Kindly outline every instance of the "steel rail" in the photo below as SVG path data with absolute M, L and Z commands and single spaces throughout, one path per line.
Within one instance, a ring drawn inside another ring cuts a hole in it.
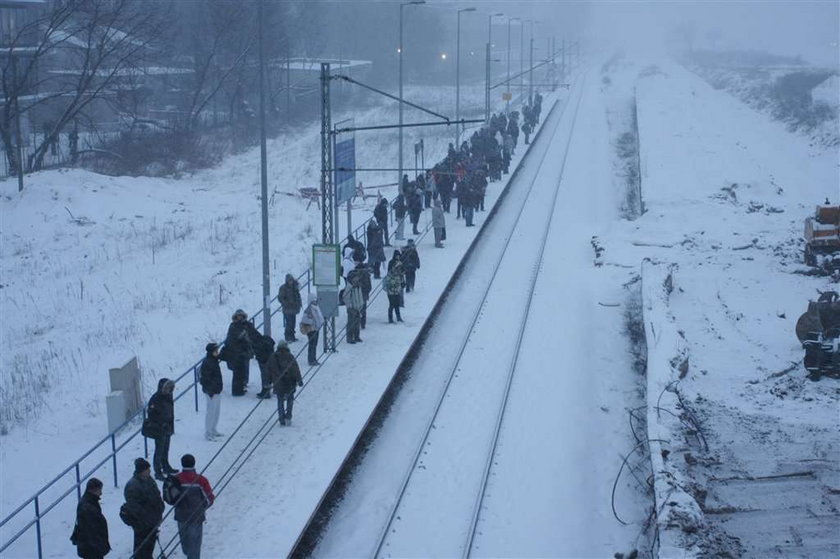
M 494 270 L 482 295 L 481 301 L 471 319 L 448 377 L 438 398 L 433 412 L 427 424 L 420 442 L 415 451 L 410 465 L 404 477 L 396 498 L 389 512 L 388 519 L 377 540 L 377 544 L 373 552 L 372 557 L 379 556 L 408 487 L 442 406 L 476 326 L 495 280 L 510 246 L 513 235 L 508 235 L 503 248 L 494 266 Z M 530 184 L 511 230 L 515 230 L 523 216 L 525 207 L 537 181 L 537 177 L 548 156 L 550 143 L 546 147 L 537 167 L 537 172 Z M 557 117 L 553 130 L 557 130 L 569 104 L 567 99 L 561 112 Z
M 539 255 L 530 280 L 528 299 L 518 332 L 515 349 L 508 370 L 505 389 L 495 423 L 492 441 L 484 468 L 480 487 L 474 508 L 468 536 L 463 555 L 464 559 L 470 557 L 490 474 L 495 456 L 502 425 L 519 356 L 533 300 L 537 280 L 540 275 L 540 269 L 544 263 L 545 250 L 555 215 L 557 202 L 569 151 L 574 133 L 575 126 L 583 94 L 584 77 L 579 90 L 578 97 L 562 161 L 560 172 L 554 192 L 552 202 L 551 211 L 542 237 Z

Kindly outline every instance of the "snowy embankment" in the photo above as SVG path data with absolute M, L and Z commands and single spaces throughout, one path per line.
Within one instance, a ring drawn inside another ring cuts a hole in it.
M 698 504 L 685 488 L 688 482 L 680 471 L 672 466 L 673 460 L 678 460 L 688 448 L 679 440 L 681 419 L 676 413 L 681 406 L 677 384 L 687 370 L 689 359 L 686 345 L 668 305 L 673 286 L 674 266 L 660 265 L 645 261 L 642 265 L 641 276 L 644 326 L 647 343 L 647 414 L 648 444 L 652 467 L 657 527 L 659 538 L 659 555 L 663 557 L 696 556 L 696 549 L 684 549 L 683 532 L 696 532 L 702 527 L 703 515 Z
M 838 287 L 830 279 L 809 275 L 802 261 L 802 223 L 817 204 L 840 197 L 835 150 L 819 146 L 706 82 L 679 65 L 663 60 L 650 65 L 623 63 L 612 69 L 606 90 L 637 91 L 643 201 L 646 212 L 636 220 L 617 224 L 615 231 L 599 239 L 603 265 L 643 267 L 645 328 L 648 336 L 648 425 L 659 517 L 661 555 L 768 555 L 825 556 L 840 553 L 840 485 L 840 426 L 837 421 L 840 392 L 836 379 L 810 382 L 802 365 L 803 351 L 793 331 L 796 321 L 819 291 Z

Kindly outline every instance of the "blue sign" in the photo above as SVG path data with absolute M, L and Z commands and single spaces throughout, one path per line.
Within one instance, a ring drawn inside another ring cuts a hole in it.
M 336 196 L 336 205 L 341 205 L 351 200 L 355 195 L 355 169 L 356 165 L 355 154 L 355 140 L 352 136 L 335 143 L 334 154 L 335 180 Z

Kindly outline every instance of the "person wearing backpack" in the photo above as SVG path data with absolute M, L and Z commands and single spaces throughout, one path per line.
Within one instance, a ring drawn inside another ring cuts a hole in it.
M 174 517 L 178 525 L 178 531 L 182 550 L 187 559 L 200 559 L 203 531 L 206 510 L 212 505 L 215 499 L 210 483 L 203 475 L 197 473 L 195 469 L 195 457 L 190 454 L 184 454 L 181 459 L 182 471 L 174 477 L 169 497 L 175 509 Z
M 76 546 L 78 557 L 85 559 L 103 559 L 112 549 L 109 543 L 108 526 L 107 521 L 101 511 L 100 500 L 102 494 L 103 484 L 98 478 L 91 478 L 87 481 L 85 492 L 82 496 L 77 507 L 76 519 L 71 541 Z
M 134 463 L 135 467 L 134 475 L 126 484 L 124 490 L 125 503 L 121 512 L 121 518 L 124 510 L 134 532 L 133 555 L 134 559 L 153 559 L 153 553 L 159 527 L 165 507 L 160 492 L 155 481 L 151 476 L 151 465 L 144 458 L 137 458 Z
M 202 390 L 207 397 L 206 406 L 205 431 L 205 438 L 211 441 L 218 437 L 224 436 L 217 429 L 220 413 L 221 393 L 223 389 L 223 380 L 219 362 L 219 345 L 212 342 L 206 345 L 206 355 L 201 365 L 199 378 Z
M 302 378 L 299 366 L 285 341 L 280 341 L 277 345 L 277 349 L 269 361 L 269 367 L 273 381 L 274 392 L 277 398 L 279 423 L 283 426 L 291 423 L 294 398 L 296 386 L 303 386 Z

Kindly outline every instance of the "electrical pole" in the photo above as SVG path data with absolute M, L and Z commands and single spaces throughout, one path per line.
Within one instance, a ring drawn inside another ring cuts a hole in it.
M 322 244 L 330 245 L 335 243 L 334 217 L 335 207 L 335 197 L 333 179 L 333 166 L 331 136 L 332 136 L 331 125 L 330 79 L 330 63 L 321 63 L 321 73 L 320 78 L 321 84 L 321 182 Z M 325 321 L 323 347 L 325 352 L 335 350 L 335 312 Z
M 416 5 L 425 4 L 425 0 L 414 0 L 400 4 L 399 17 L 399 45 L 398 50 L 399 58 L 399 115 L 398 144 L 398 188 L 402 189 L 403 163 L 403 49 L 403 8 L 407 5 Z
M 477 10 L 473 7 L 470 7 L 457 10 L 456 50 L 456 111 L 455 115 L 456 125 L 455 144 L 456 146 L 460 145 L 461 124 L 458 122 L 460 119 L 460 28 L 461 12 L 472 12 Z
M 263 40 L 264 0 L 260 0 L 258 7 L 259 91 L 260 133 L 261 177 L 262 250 L 263 298 L 263 327 L 264 335 L 271 336 L 270 293 L 269 246 L 268 211 L 267 161 L 265 103 L 265 66 Z

